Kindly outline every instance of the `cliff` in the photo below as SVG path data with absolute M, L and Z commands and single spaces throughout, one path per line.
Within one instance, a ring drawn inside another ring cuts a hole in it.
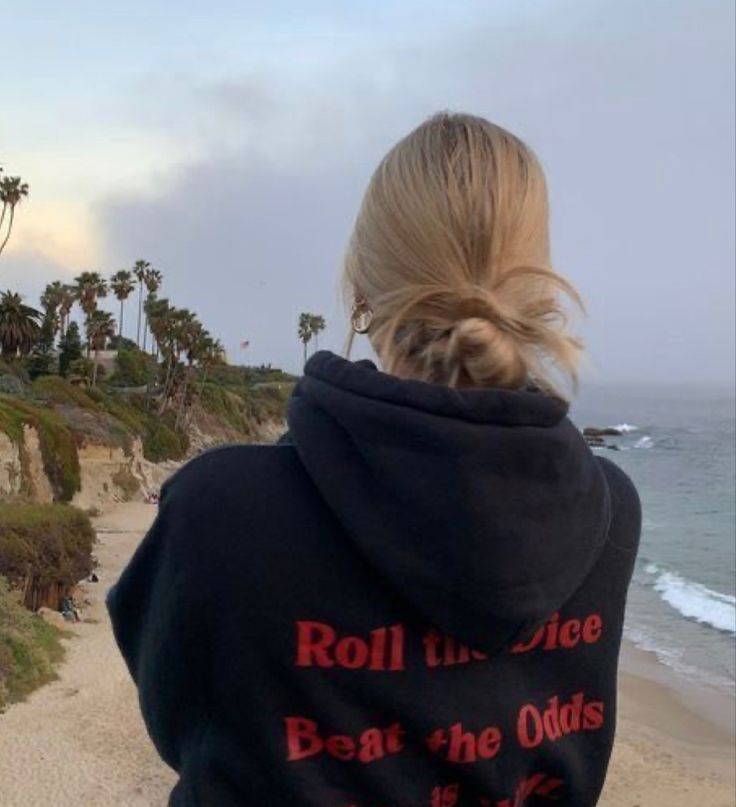
M 290 383 L 260 387 L 231 389 L 213 384 L 204 386 L 177 426 L 175 412 L 159 415 L 143 395 L 115 391 L 74 387 L 59 377 L 44 377 L 23 389 L 23 397 L 0 394 L 0 501 L 22 499 L 39 503 L 68 502 L 81 508 L 103 508 L 107 502 L 139 500 L 158 490 L 164 479 L 183 461 L 208 447 L 229 442 L 273 442 L 285 429 L 284 412 L 291 389 Z

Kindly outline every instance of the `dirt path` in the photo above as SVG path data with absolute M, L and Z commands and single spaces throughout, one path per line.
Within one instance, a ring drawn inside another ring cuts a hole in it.
M 0 804 L 4 807 L 46 807 L 50 804 L 72 804 L 78 807 L 154 807 L 165 804 L 175 777 L 157 757 L 138 712 L 136 692 L 114 641 L 104 605 L 104 595 L 119 575 L 155 514 L 155 507 L 142 504 L 117 505 L 96 521 L 100 539 L 97 549 L 99 583 L 85 583 L 92 604 L 85 607 L 84 618 L 89 620 L 73 627 L 79 636 L 67 642 L 67 657 L 59 671 L 60 679 L 35 692 L 26 702 L 12 706 L 5 715 L 0 715 Z

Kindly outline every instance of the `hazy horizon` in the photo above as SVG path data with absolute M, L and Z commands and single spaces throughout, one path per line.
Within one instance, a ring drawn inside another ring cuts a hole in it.
M 165 274 L 161 295 L 198 312 L 205 326 L 223 340 L 232 363 L 268 364 L 300 373 L 302 348 L 296 336 L 299 311 L 322 313 L 329 324 L 318 345 L 341 353 L 347 328 L 338 292 L 341 256 L 365 185 L 377 162 L 394 142 L 435 111 L 448 108 L 480 114 L 514 131 L 537 152 L 548 175 L 552 210 L 551 231 L 554 264 L 579 290 L 588 307 L 588 319 L 577 320 L 591 357 L 581 388 L 621 384 L 717 386 L 733 390 L 736 374 L 734 187 L 734 6 L 731 0 L 634 2 L 550 0 L 370 3 L 261 3 L 214 0 L 205 7 L 183 0 L 174 11 L 162 1 L 59 6 L 44 0 L 29 0 L 4 21 L 6 60 L 14 76 L 5 89 L 0 128 L 0 165 L 30 183 L 30 196 L 18 210 L 16 231 L 0 262 L 0 288 L 21 291 L 33 305 L 46 283 L 93 269 L 108 275 L 144 257 Z M 360 338 L 353 356 L 371 355 Z M 101 303 L 117 316 L 117 304 L 111 299 Z M 136 324 L 129 304 L 126 333 Z

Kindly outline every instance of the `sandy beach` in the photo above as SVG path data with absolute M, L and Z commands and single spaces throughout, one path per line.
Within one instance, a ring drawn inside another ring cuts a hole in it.
M 126 504 L 113 507 L 96 521 L 99 537 L 97 550 L 99 583 L 84 583 L 91 604 L 85 607 L 84 621 L 74 627 L 75 636 L 67 641 L 67 656 L 59 671 L 59 679 L 34 693 L 26 702 L 14 705 L 0 719 L 0 804 L 4 807 L 46 807 L 50 802 L 90 807 L 150 807 L 164 805 L 175 777 L 156 756 L 137 709 L 136 693 L 115 644 L 104 607 L 104 594 L 120 573 L 155 513 L 153 505 Z M 734 792 L 734 700 L 680 680 L 648 655 L 628 646 L 623 655 L 618 738 L 602 802 L 603 807 L 733 807 L 736 803 Z

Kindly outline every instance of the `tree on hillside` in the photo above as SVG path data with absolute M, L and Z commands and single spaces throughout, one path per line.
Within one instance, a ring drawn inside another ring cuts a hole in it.
M 62 376 L 66 376 L 72 363 L 78 361 L 82 356 L 82 345 L 78 324 L 72 321 L 62 336 L 59 343 L 60 352 L 59 359 L 59 371 Z
M 311 320 L 311 315 L 305 312 L 302 312 L 299 317 L 298 330 L 298 336 L 303 345 L 303 362 L 306 363 L 307 355 L 307 346 L 312 337 Z
M 57 318 L 54 308 L 48 307 L 43 318 L 38 339 L 31 354 L 28 371 L 31 378 L 53 373 L 54 357 L 53 349 L 57 325 Z
M 196 316 L 187 309 L 178 309 L 171 307 L 165 312 L 164 327 L 164 336 L 166 348 L 162 345 L 162 351 L 167 357 L 167 368 L 162 399 L 159 410 L 162 414 L 166 408 L 169 399 L 173 398 L 180 381 L 179 367 L 181 356 L 189 347 L 193 332 L 197 325 Z
M 143 260 L 138 260 L 135 263 L 132 271 L 138 282 L 139 297 L 138 304 L 138 314 L 136 342 L 139 348 L 141 347 L 141 330 L 143 298 L 143 293 L 144 281 L 146 273 L 151 267 L 150 262 Z
M 70 315 L 73 306 L 76 299 L 76 291 L 74 286 L 67 284 L 63 284 L 60 296 L 59 310 L 60 326 L 60 334 L 62 338 L 66 333 Z
M 4 358 L 12 358 L 19 354 L 28 355 L 39 336 L 40 330 L 39 322 L 41 315 L 39 311 L 24 304 L 21 295 L 6 290 L 0 296 L 0 347 Z
M 59 281 L 55 281 L 46 285 L 40 299 L 44 314 L 45 319 L 50 317 L 53 327 L 53 337 L 55 337 L 61 326 L 61 320 L 60 307 L 65 295 L 65 285 Z
M 28 196 L 29 190 L 28 184 L 22 181 L 20 177 L 16 176 L 0 176 L 0 202 L 2 202 L 2 208 L 0 211 L 0 254 L 2 253 L 10 238 L 14 224 L 15 210 L 23 198 Z M 4 239 L 2 235 L 2 227 L 7 215 L 7 228 Z M 0 174 L 2 174 L 2 169 L 0 169 Z
M 116 331 L 114 317 L 108 312 L 97 309 L 93 311 L 87 319 L 87 340 L 94 350 L 94 356 L 91 383 L 91 386 L 95 387 L 98 371 L 98 361 L 99 351 L 104 349 L 108 339 L 114 336 Z
M 311 320 L 311 327 L 312 333 L 315 339 L 315 350 L 318 350 L 318 339 L 319 335 L 326 327 L 326 323 L 325 318 L 321 315 L 312 315 Z
M 326 321 L 322 315 L 317 315 L 306 312 L 300 313 L 298 328 L 298 336 L 303 345 L 303 359 L 305 364 L 307 357 L 307 345 L 314 336 L 316 346 L 319 333 L 325 329 L 326 325 Z
M 108 291 L 106 282 L 98 272 L 84 272 L 75 279 L 76 287 L 76 296 L 85 315 L 85 324 L 87 331 L 87 358 L 89 358 L 91 346 L 89 324 L 90 317 L 97 309 L 98 303 L 98 299 L 106 297 Z
M 124 315 L 124 303 L 135 288 L 135 283 L 132 272 L 128 270 L 122 269 L 112 275 L 110 282 L 110 286 L 116 297 L 120 303 L 120 311 L 118 336 L 122 338 Z
M 149 267 L 146 271 L 144 277 L 144 281 L 147 291 L 147 301 L 155 297 L 162 283 L 162 275 L 160 271 Z M 147 314 L 144 320 L 143 335 L 143 344 L 142 348 L 145 352 L 148 324 Z M 145 305 L 144 312 L 145 314 Z

